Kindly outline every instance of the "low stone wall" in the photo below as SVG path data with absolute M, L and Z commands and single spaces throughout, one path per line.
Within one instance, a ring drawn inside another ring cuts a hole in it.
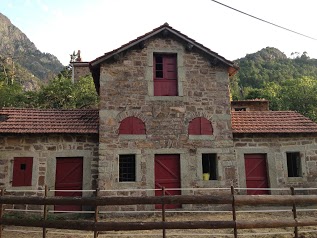
M 49 189 L 54 189 L 55 183 L 55 175 L 56 157 L 83 157 L 83 189 L 95 189 L 97 185 L 98 171 L 98 135 L 67 135 L 59 134 L 53 135 L 39 134 L 9 134 L 0 136 L 0 186 L 10 190 L 40 190 L 44 189 L 45 185 L 49 185 Z M 12 187 L 13 162 L 14 157 L 33 157 L 32 185 L 25 187 Z
M 317 134 L 298 134 L 262 135 L 258 134 L 252 135 L 246 135 L 234 134 L 234 145 L 236 153 L 236 157 L 238 166 L 239 182 L 239 187 L 245 187 L 246 185 L 245 179 L 244 158 L 244 154 L 258 154 L 256 153 L 266 154 L 267 160 L 267 164 L 268 176 L 270 187 L 274 188 L 291 187 L 291 186 L 298 187 L 317 187 Z M 288 177 L 286 152 L 299 152 L 301 161 L 301 177 Z

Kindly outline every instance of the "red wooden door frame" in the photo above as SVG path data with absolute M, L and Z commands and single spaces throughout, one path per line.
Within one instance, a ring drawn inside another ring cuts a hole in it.
M 56 160 L 56 165 L 55 190 L 82 190 L 83 178 L 83 157 L 57 157 Z M 81 206 L 69 205 L 56 205 L 54 209 L 57 211 L 77 211 L 81 210 Z M 56 191 L 54 196 L 61 196 L 70 197 L 81 196 L 83 192 L 62 192 Z
M 180 154 L 156 154 L 155 157 L 155 189 L 162 189 L 163 187 L 168 188 L 177 188 L 174 190 L 169 190 L 165 191 L 165 195 L 180 195 L 182 191 L 178 188 L 181 188 L 180 167 Z M 169 204 L 164 207 L 170 209 L 176 208 L 180 208 L 182 206 L 179 204 Z M 162 190 L 156 190 L 155 193 L 156 196 L 162 196 Z M 154 208 L 160 209 L 162 205 L 158 204 Z
M 267 166 L 266 162 L 267 162 L 266 154 L 244 154 L 245 169 L 246 187 L 249 188 L 268 188 L 269 186 Z M 247 195 L 252 195 L 269 194 L 269 190 L 247 190 Z

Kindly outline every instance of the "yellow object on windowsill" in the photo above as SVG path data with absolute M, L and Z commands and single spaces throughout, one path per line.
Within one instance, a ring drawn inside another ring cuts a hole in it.
M 203 173 L 203 180 L 207 181 L 208 179 L 209 181 L 210 175 L 209 173 Z

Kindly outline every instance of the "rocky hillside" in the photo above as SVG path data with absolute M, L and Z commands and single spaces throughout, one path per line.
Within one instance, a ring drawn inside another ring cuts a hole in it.
M 5 75 L 6 77 L 9 75 L 10 80 L 19 80 L 28 89 L 36 88 L 40 81 L 45 81 L 50 79 L 64 68 L 60 61 L 55 56 L 48 53 L 44 53 L 40 52 L 24 33 L 11 23 L 11 22 L 7 17 L 0 13 L 0 73 Z

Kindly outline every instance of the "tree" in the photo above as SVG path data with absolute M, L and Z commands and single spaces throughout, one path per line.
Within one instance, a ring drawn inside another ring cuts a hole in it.
M 0 108 L 5 107 L 24 107 L 27 103 L 27 99 L 21 85 L 15 82 L 12 82 L 12 84 L 7 84 L 3 81 L 0 81 Z
M 50 81 L 48 85 L 42 87 L 38 94 L 38 106 L 41 108 L 50 108 L 63 109 L 78 108 L 91 107 L 95 108 L 98 104 L 98 96 L 95 90 L 92 77 L 90 76 L 81 78 L 78 82 L 72 83 L 71 79 L 63 76 L 61 73 L 58 77 L 51 81 Z
M 266 83 L 263 89 L 259 89 L 249 88 L 248 93 L 245 99 L 264 98 L 270 101 L 270 110 L 289 110 L 296 111 L 304 115 L 317 122 L 317 79 L 310 77 L 302 77 L 297 79 L 290 79 L 286 80 L 279 84 L 274 82 Z
M 317 121 L 317 79 L 310 77 L 304 77 L 292 80 L 287 80 L 281 84 L 281 91 L 283 102 L 283 108 L 289 110 L 293 110 L 297 111 L 313 120 Z
M 75 102 L 75 107 L 78 108 L 90 107 L 91 108 L 97 108 L 99 100 L 98 95 L 95 88 L 93 80 L 91 76 L 87 76 L 86 77 L 82 77 L 79 81 L 75 82 L 73 92 L 73 98 Z
M 54 108 L 58 109 L 67 108 L 74 108 L 73 104 L 72 93 L 73 89 L 73 85 L 71 81 L 71 79 L 61 76 L 54 79 L 49 82 L 48 85 L 42 87 L 38 93 L 38 104 L 40 108 Z

